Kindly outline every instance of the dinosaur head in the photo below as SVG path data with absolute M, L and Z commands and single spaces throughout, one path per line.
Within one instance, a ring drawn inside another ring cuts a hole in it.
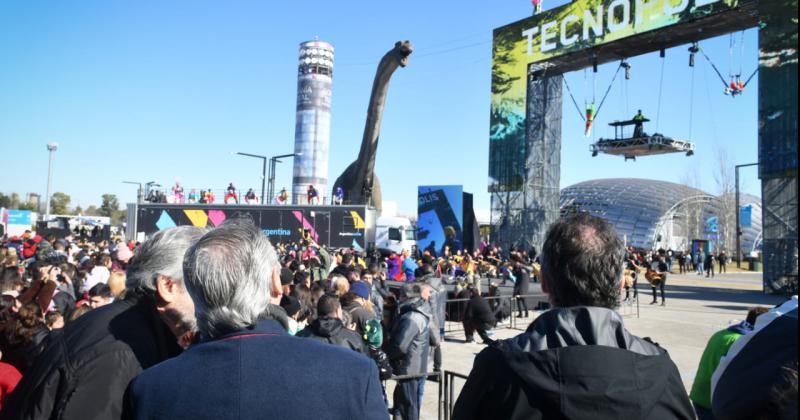
M 394 57 L 398 60 L 398 64 L 402 67 L 405 67 L 408 63 L 408 57 L 413 51 L 413 45 L 407 40 L 405 41 L 400 41 L 396 42 L 393 52 Z

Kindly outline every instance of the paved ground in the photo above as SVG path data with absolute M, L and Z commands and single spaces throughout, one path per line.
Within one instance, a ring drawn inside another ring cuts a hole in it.
M 637 317 L 635 304 L 625 306 L 619 310 L 624 315 L 626 326 L 633 334 L 650 337 L 668 350 L 679 369 L 685 386 L 690 389 L 701 354 L 709 337 L 716 331 L 744 318 L 748 308 L 756 305 L 773 306 L 783 301 L 783 298 L 761 294 L 761 273 L 738 272 L 722 274 L 710 279 L 693 274 L 687 275 L 674 274 L 669 277 L 667 287 L 667 306 L 651 306 L 650 288 L 643 284 L 639 285 L 640 296 L 639 317 Z M 480 344 L 464 344 L 463 331 L 446 333 L 446 340 L 443 345 L 444 369 L 464 374 L 469 374 L 475 356 L 484 346 Z M 427 382 L 421 418 L 426 419 L 437 419 L 438 383 Z M 495 338 L 507 338 L 521 333 L 521 330 L 495 329 Z M 518 325 L 522 330 L 533 320 L 534 314 L 530 318 L 520 321 Z M 456 397 L 463 382 L 458 379 L 455 383 Z M 387 388 L 391 400 L 392 383 Z M 530 292 L 539 292 L 535 284 Z M 448 328 L 458 328 L 457 324 L 450 324 Z

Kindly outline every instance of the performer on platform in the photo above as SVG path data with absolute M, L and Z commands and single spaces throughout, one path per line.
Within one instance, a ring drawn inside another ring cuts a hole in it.
M 245 196 L 245 200 L 247 204 L 258 204 L 258 198 L 252 188 L 249 188 Z
M 309 185 L 308 187 L 307 194 L 307 200 L 309 205 L 313 204 L 317 204 L 318 198 L 318 193 L 316 189 L 313 185 Z
M 211 204 L 213 204 L 215 201 L 215 196 L 212 190 L 213 189 L 208 189 L 206 193 L 206 203 Z
M 643 137 L 645 135 L 643 129 L 643 124 L 645 119 L 646 119 L 641 110 L 638 110 L 637 114 L 632 119 L 635 123 L 634 127 L 634 131 L 633 138 Z
M 342 205 L 343 203 L 344 197 L 344 193 L 343 188 L 340 186 L 335 189 L 333 200 L 333 204 L 336 205 Z
M 184 199 L 183 192 L 183 188 L 177 180 L 176 182 L 172 189 L 175 204 L 179 204 L 183 203 Z
M 231 182 L 227 188 L 227 190 L 224 201 L 226 205 L 227 204 L 228 204 L 230 199 L 233 199 L 235 204 L 238 204 L 239 202 L 238 196 L 235 188 L 232 182 Z

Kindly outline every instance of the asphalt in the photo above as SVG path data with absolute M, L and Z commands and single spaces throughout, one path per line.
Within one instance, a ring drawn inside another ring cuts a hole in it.
M 761 289 L 762 280 L 761 273 L 745 272 L 719 274 L 709 279 L 692 273 L 687 275 L 670 274 L 666 289 L 666 306 L 650 305 L 652 297 L 649 285 L 640 283 L 638 287 L 640 303 L 624 304 L 619 310 L 629 331 L 638 336 L 649 337 L 666 349 L 677 366 L 687 392 L 691 387 L 701 355 L 710 336 L 715 332 L 743 319 L 749 308 L 758 305 L 772 307 L 784 301 L 784 297 L 762 294 Z M 466 375 L 470 372 L 475 357 L 484 347 L 476 335 L 477 343 L 465 343 L 463 332 L 458 324 L 448 322 L 444 342 L 442 346 L 444 370 Z M 439 407 L 438 383 L 427 381 L 421 413 L 421 419 L 436 419 Z M 532 311 L 529 318 L 517 320 L 517 329 L 499 327 L 494 330 L 494 339 L 509 338 L 519 334 L 534 320 L 538 312 Z M 463 379 L 454 379 L 454 395 L 457 396 L 463 383 Z M 538 284 L 531 283 L 531 294 L 541 294 Z M 390 407 L 393 384 L 390 380 L 387 385 Z M 510 295 L 511 285 L 500 288 L 504 295 Z M 542 296 L 530 298 L 532 304 L 547 297 Z

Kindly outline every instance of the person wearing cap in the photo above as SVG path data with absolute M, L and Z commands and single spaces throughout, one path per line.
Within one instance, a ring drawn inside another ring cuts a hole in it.
M 404 286 L 399 309 L 399 317 L 394 323 L 385 351 L 392 365 L 395 375 L 413 375 L 427 373 L 428 357 L 430 346 L 430 323 L 433 316 L 428 301 L 430 297 L 430 286 L 424 283 L 409 283 Z M 417 379 L 398 380 L 393 394 L 395 414 L 400 416 L 403 420 L 419 420 L 420 398 L 419 391 L 421 380 Z
M 298 316 L 302 306 L 296 297 L 288 295 L 283 295 L 280 301 L 280 305 L 286 313 L 288 317 L 288 325 L 287 332 L 293 336 L 297 334 L 297 332 L 303 330 L 305 326 L 298 323 Z
M 377 318 L 371 308 L 370 299 L 370 285 L 362 281 L 356 281 L 351 284 L 350 291 L 344 294 L 340 299 L 343 311 L 347 312 L 350 316 L 352 321 L 355 324 L 356 332 L 363 337 L 368 321 Z
M 286 296 L 290 295 L 291 291 L 291 286 L 294 281 L 294 274 L 290 268 L 284 267 L 280 269 L 280 281 L 283 295 Z
M 197 340 L 186 352 L 145 371 L 134 380 L 129 389 L 127 418 L 134 419 L 315 419 L 387 419 L 387 408 L 382 397 L 378 372 L 373 361 L 347 349 L 290 336 L 274 317 L 282 295 L 278 259 L 269 239 L 251 220 L 231 218 L 205 235 L 186 252 L 183 265 L 186 285 L 194 304 L 198 328 Z

